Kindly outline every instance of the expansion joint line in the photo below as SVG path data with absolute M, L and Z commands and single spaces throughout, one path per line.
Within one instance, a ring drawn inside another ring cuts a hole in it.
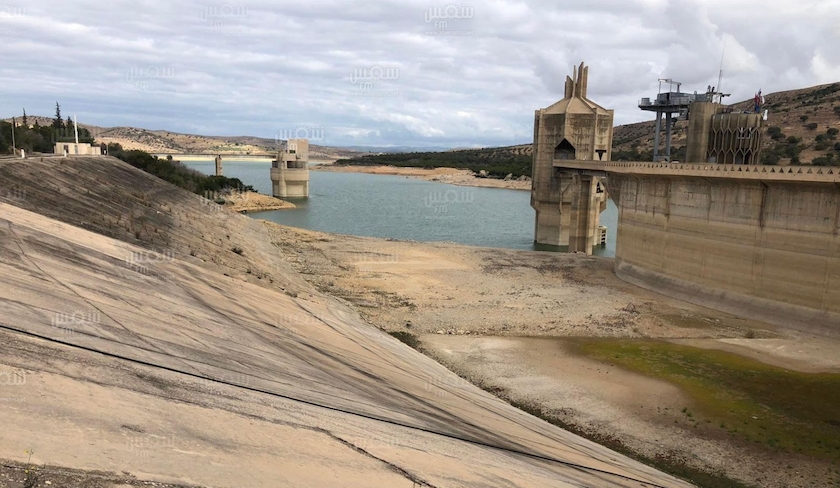
M 0 330 L 2 330 L 27 336 L 120 360 L 152 368 L 170 372 L 241 389 L 327 410 L 413 430 L 506 453 L 565 466 L 577 470 L 612 476 L 654 488 L 668 488 L 668 487 L 618 473 L 538 454 L 513 449 L 426 428 L 412 425 L 360 412 L 353 411 L 262 389 L 221 380 L 200 374 L 193 373 L 146 361 L 103 351 L 90 347 L 70 343 L 0 323 Z

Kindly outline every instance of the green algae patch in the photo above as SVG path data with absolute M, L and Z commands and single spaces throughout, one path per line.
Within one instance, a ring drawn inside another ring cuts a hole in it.
M 575 352 L 637 373 L 667 381 L 680 387 L 693 401 L 680 412 L 687 422 L 700 434 L 718 438 L 723 436 L 777 452 L 790 452 L 835 462 L 840 461 L 840 374 L 810 374 L 783 369 L 732 353 L 651 340 L 575 339 L 567 342 Z

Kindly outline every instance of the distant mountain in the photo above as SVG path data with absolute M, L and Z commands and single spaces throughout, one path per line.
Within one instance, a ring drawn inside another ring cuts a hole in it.
M 193 154 L 220 154 L 228 156 L 271 153 L 276 152 L 281 141 L 250 136 L 209 136 L 185 134 L 162 130 L 152 130 L 130 127 L 119 127 L 105 128 L 80 123 L 79 126 L 87 128 L 98 143 L 118 143 L 127 149 L 139 149 L 150 153 Z M 310 148 L 310 160 L 330 160 L 367 154 L 367 151 L 331 147 L 312 144 Z M 52 118 L 40 116 L 27 116 L 28 125 L 38 124 L 43 126 L 52 124 Z M 17 124 L 23 123 L 21 117 L 15 117 Z

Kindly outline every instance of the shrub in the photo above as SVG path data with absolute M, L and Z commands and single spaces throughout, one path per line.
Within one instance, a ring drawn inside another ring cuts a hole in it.
M 787 138 L 787 143 L 791 145 L 795 145 L 800 143 L 802 139 L 794 136 L 791 136 Z
M 818 151 L 823 151 L 829 148 L 829 143 L 824 141 L 819 141 L 814 147 L 814 149 Z
M 837 127 L 832 127 L 827 130 L 826 134 L 827 134 L 829 138 L 833 139 L 840 133 L 840 129 L 836 128 Z
M 838 164 L 840 164 L 840 160 L 836 161 L 834 159 L 834 154 L 828 154 L 827 155 L 818 157 L 812 160 L 812 165 L 817 166 L 832 166 Z
M 799 117 L 802 122 L 806 122 L 809 118 L 809 116 L 807 115 L 803 115 Z
M 806 125 L 806 128 L 809 130 L 815 130 L 818 126 L 818 124 L 816 123 L 810 123 Z
M 784 134 L 782 132 L 780 127 L 773 126 L 768 128 L 768 134 L 772 140 L 779 140 L 783 138 L 784 138 Z
M 780 155 L 778 151 L 774 148 L 775 149 L 768 149 L 763 152 L 761 158 L 761 164 L 766 165 L 778 165 L 780 161 Z

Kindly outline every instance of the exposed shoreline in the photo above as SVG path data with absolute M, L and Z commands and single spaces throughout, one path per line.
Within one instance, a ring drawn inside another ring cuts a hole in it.
M 313 171 L 337 172 L 405 176 L 411 178 L 460 186 L 509 189 L 514 190 L 531 191 L 531 179 L 523 180 L 513 179 L 509 180 L 481 177 L 477 176 L 470 170 L 444 167 L 429 169 L 414 167 L 400 167 L 383 165 L 373 166 L 352 166 L 344 165 L 325 164 L 309 167 Z
M 234 212 L 243 213 L 247 213 L 277 210 L 283 210 L 296 208 L 296 204 L 267 195 L 263 195 L 256 192 L 233 192 L 222 196 L 225 200 L 225 206 Z
M 579 338 L 615 338 L 663 341 L 731 352 L 782 368 L 809 373 L 840 373 L 836 341 L 794 334 L 769 325 L 681 302 L 622 282 L 614 275 L 612 259 L 564 254 L 476 247 L 445 243 L 417 243 L 323 233 L 266 223 L 275 244 L 305 279 L 324 292 L 350 302 L 373 325 L 407 341 L 467 380 L 518 406 L 601 443 L 620 448 L 650 462 L 658 460 L 702 473 L 722 473 L 728 478 L 769 488 L 818 486 L 828 482 L 823 461 L 793 453 L 778 454 L 722 436 L 710 428 L 697 429 L 684 412 L 696 409 L 686 393 L 671 383 L 622 369 L 576 353 L 569 347 Z

